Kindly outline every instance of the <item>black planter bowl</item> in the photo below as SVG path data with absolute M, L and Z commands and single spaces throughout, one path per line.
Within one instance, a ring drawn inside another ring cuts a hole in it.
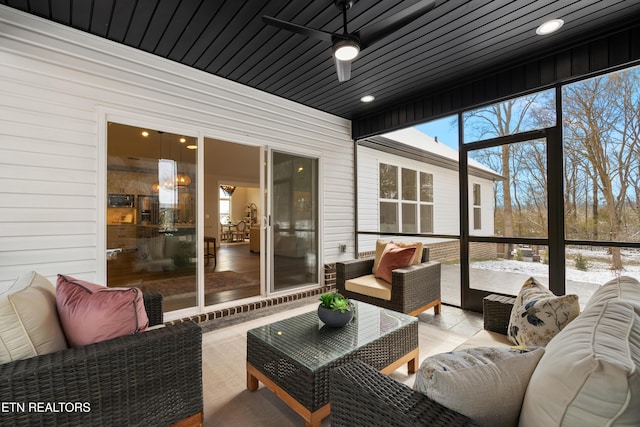
M 344 326 L 352 320 L 354 313 L 354 309 L 352 306 L 351 310 L 343 312 L 336 310 L 329 309 L 320 304 L 318 308 L 318 316 L 322 322 L 326 325 L 330 327 L 340 327 Z

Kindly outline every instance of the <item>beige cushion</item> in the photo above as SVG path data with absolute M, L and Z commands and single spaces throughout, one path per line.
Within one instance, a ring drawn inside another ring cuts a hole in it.
M 580 313 L 580 309 L 577 295 L 570 295 L 556 296 L 531 276 L 523 285 L 516 299 L 511 313 L 508 331 L 509 338 L 515 345 L 534 346 L 546 346 L 549 341 Z
M 372 273 L 371 275 L 362 276 L 345 281 L 345 289 L 349 291 L 385 300 L 391 300 L 391 284 L 381 279 L 377 279 Z
M 482 329 L 457 347 L 455 350 L 459 350 L 477 347 L 511 347 L 512 345 L 507 336 L 502 334 Z
M 28 272 L 19 276 L 10 289 L 0 296 L 0 363 L 6 363 L 11 361 L 33 357 L 66 349 L 67 345 L 58 317 L 56 309 L 55 288 L 46 278 L 34 272 Z
M 585 306 L 585 310 L 586 310 L 595 305 L 614 299 L 624 300 L 636 304 L 640 307 L 640 282 L 634 278 L 626 276 L 623 276 L 613 279 L 598 288 L 592 295 Z
M 520 422 L 521 426 L 545 427 L 562 425 L 567 427 L 604 426 L 639 426 L 640 419 L 640 306 L 616 299 L 603 302 L 585 310 L 550 342 L 529 383 L 523 404 Z
M 469 417 L 481 426 L 506 427 L 517 425 L 523 398 L 531 375 L 544 352 L 543 348 L 528 350 L 509 347 L 498 348 L 492 347 L 479 347 L 431 356 L 423 361 L 417 374 L 413 388 L 443 405 Z
M 416 248 L 414 256 L 411 262 L 411 265 L 419 264 L 421 263 L 423 251 L 424 247 L 422 242 L 393 242 L 398 246 L 403 248 L 412 247 Z M 386 240 L 377 240 L 376 245 L 376 251 L 374 260 L 374 264 L 372 269 L 372 273 L 376 274 L 382 255 L 387 244 L 391 242 Z

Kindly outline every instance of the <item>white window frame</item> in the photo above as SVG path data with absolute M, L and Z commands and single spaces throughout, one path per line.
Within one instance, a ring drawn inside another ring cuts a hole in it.
M 227 215 L 228 220 L 230 221 L 232 217 L 232 204 L 231 197 L 233 196 L 228 196 L 219 185 L 218 189 L 219 193 L 218 198 L 218 206 L 222 206 L 220 202 L 225 201 L 227 201 L 229 206 L 229 211 Z M 220 210 L 219 215 L 219 223 L 221 224 L 225 223 L 223 220 L 223 214 Z
M 482 230 L 482 188 L 481 184 L 477 183 L 473 183 L 472 197 L 473 215 L 473 230 Z M 478 198 L 477 203 L 476 202 L 476 193 Z
M 419 221 L 419 226 L 418 230 L 422 233 L 434 233 L 434 218 L 435 214 L 434 201 L 434 174 L 430 172 L 422 171 L 418 171 L 418 190 L 419 208 L 418 217 Z M 420 193 L 421 177 L 423 173 L 431 177 L 432 192 L 431 196 L 432 200 L 430 201 L 425 201 L 421 200 Z M 431 222 L 428 226 L 430 231 L 424 231 L 424 226 L 421 220 L 421 211 L 423 206 L 431 206 Z
M 381 185 L 380 180 L 380 169 L 383 165 L 396 167 L 397 174 L 396 179 L 398 195 L 396 199 L 380 198 L 380 190 L 378 193 L 378 209 L 382 203 L 391 203 L 396 205 L 397 209 L 397 228 L 398 232 L 405 232 L 403 229 L 403 205 L 406 204 L 414 207 L 416 215 L 416 230 L 409 233 L 433 233 L 434 225 L 434 201 L 422 201 L 420 196 L 420 180 L 423 173 L 431 176 L 432 186 L 434 182 L 434 174 L 424 170 L 416 169 L 409 167 L 404 167 L 397 164 L 383 162 L 379 162 L 378 169 L 378 184 Z M 415 181 L 416 195 L 416 200 L 405 200 L 403 194 L 403 188 L 402 181 L 403 175 L 402 170 L 409 170 L 416 173 Z M 421 212 L 422 206 L 431 206 L 431 224 L 429 224 L 430 231 L 422 231 L 424 227 L 421 223 Z M 378 226 L 381 231 L 382 224 L 380 223 L 381 215 L 379 216 Z M 432 197 L 434 192 L 432 188 Z

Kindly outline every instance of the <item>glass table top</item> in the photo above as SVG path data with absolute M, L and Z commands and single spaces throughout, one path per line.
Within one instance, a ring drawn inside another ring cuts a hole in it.
M 340 328 L 332 328 L 325 325 L 318 317 L 316 310 L 256 328 L 247 333 L 313 371 L 320 368 L 351 352 L 412 323 L 417 322 L 417 318 L 354 300 L 355 312 L 353 320 L 345 326 Z

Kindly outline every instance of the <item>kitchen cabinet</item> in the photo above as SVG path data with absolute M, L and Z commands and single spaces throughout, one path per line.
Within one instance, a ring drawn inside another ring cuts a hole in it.
M 136 250 L 136 225 L 107 225 L 107 249 L 121 248 L 124 250 Z

